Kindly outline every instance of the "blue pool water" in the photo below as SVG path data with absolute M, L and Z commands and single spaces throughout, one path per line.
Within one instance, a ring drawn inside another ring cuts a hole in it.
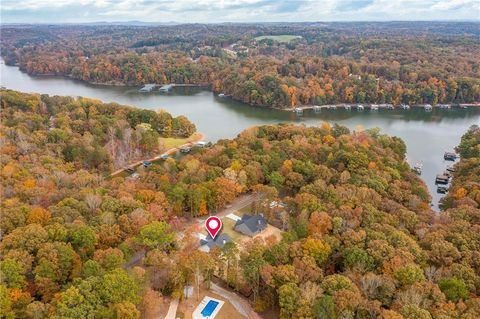
M 202 315 L 206 317 L 206 316 L 210 316 L 212 314 L 219 303 L 219 302 L 212 300 L 210 300 L 206 305 L 201 312 Z

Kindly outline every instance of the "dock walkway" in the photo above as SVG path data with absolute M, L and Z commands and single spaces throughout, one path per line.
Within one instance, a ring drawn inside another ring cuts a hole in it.
M 391 104 L 373 104 L 345 103 L 337 104 L 315 105 L 305 105 L 297 106 L 293 108 L 283 109 L 281 110 L 292 111 L 298 113 L 300 113 L 305 110 L 309 110 L 320 111 L 324 109 L 344 109 L 348 110 L 352 109 L 357 110 L 361 110 L 366 109 L 370 110 L 385 109 L 387 110 L 400 109 L 421 108 L 426 109 L 439 108 L 444 109 L 457 108 L 480 107 L 480 101 L 479 103 L 457 104 L 443 104 L 435 106 L 432 106 L 428 104 L 401 105 L 395 106 Z

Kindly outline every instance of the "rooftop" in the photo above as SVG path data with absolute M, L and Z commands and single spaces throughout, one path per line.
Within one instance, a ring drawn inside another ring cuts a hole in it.
M 259 233 L 265 229 L 268 225 L 263 215 L 251 215 L 245 214 L 242 219 L 237 221 L 235 225 L 235 230 L 249 236 L 253 236 Z
M 225 244 L 232 241 L 231 237 L 227 234 L 222 233 L 215 237 L 215 239 L 214 239 L 209 235 L 204 239 L 200 239 L 200 250 L 202 250 L 208 252 L 213 248 L 216 247 L 223 248 Z

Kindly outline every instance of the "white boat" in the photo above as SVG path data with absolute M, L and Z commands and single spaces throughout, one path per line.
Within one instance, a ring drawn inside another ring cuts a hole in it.
M 223 97 L 227 96 L 223 93 L 218 94 L 219 97 Z
M 429 104 L 425 104 L 424 107 L 425 111 L 428 111 L 426 112 L 432 111 L 433 108 L 432 105 Z
M 302 114 L 303 114 L 303 109 L 299 108 L 294 108 L 293 111 L 294 112 L 299 115 Z
M 370 110 L 374 110 L 372 111 L 378 110 L 379 106 L 376 104 L 372 104 L 370 108 L 372 109 Z
M 409 110 L 410 109 L 410 105 L 406 104 L 401 104 L 401 108 L 405 110 Z
M 364 110 L 364 106 L 359 104 L 358 106 L 357 104 L 357 110 L 359 111 L 363 111 Z

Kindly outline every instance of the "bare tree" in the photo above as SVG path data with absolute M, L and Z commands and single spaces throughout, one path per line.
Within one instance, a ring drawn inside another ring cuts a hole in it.
M 85 201 L 90 210 L 93 212 L 101 206 L 102 200 L 100 196 L 91 194 L 85 197 Z

